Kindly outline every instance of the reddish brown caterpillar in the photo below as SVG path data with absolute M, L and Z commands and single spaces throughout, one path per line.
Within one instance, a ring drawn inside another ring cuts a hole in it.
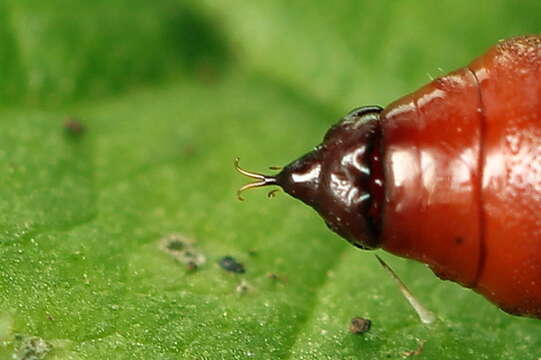
M 467 66 L 435 80 L 417 91 L 394 102 L 383 109 L 376 106 L 356 108 L 326 133 L 322 145 L 288 165 L 274 177 L 248 172 L 237 167 L 242 173 L 260 180 L 242 188 L 277 185 L 315 209 L 331 229 L 359 248 L 371 249 L 380 247 L 394 254 L 424 262 L 441 278 L 457 282 L 480 293 L 509 313 L 541 318 L 541 35 L 532 35 L 513 38 L 500 42 Z

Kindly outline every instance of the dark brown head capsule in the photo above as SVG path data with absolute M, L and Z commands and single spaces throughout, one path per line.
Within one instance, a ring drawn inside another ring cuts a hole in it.
M 367 249 L 377 247 L 380 232 L 381 208 L 383 197 L 383 172 L 381 164 L 381 156 L 379 116 L 383 108 L 376 106 L 368 106 L 353 110 L 327 132 L 322 143 L 310 152 L 286 166 L 274 177 L 246 171 L 238 166 L 238 159 L 235 165 L 237 170 L 247 176 L 258 179 L 258 181 L 246 185 L 240 189 L 238 193 L 250 188 L 271 185 L 278 185 L 287 193 L 312 207 L 322 216 L 329 228 L 358 247 Z

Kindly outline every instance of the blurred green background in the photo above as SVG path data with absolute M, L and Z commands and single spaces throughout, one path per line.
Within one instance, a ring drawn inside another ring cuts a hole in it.
M 386 104 L 438 76 L 468 63 L 498 40 L 515 35 L 541 32 L 540 1 L 341 1 L 236 1 L 232 0 L 162 1 L 123 0 L 67 1 L 2 0 L 0 10 L 0 359 L 401 359 L 536 359 L 541 357 L 541 321 L 509 316 L 471 291 L 437 279 L 424 265 L 382 254 L 440 320 L 433 326 L 423 326 L 370 253 L 358 251 L 330 232 L 311 210 L 284 195 L 268 202 L 264 191 L 247 194 L 244 203 L 236 201 L 235 191 L 245 180 L 233 172 L 232 161 L 239 154 L 245 167 L 256 169 L 287 163 L 319 142 L 325 130 L 351 108 L 361 105 Z M 171 233 L 191 240 L 190 249 L 207 260 L 194 271 L 162 246 Z M 246 274 L 225 273 L 216 263 L 224 255 L 232 255 L 246 266 Z M 349 320 L 356 315 L 373 320 L 372 330 L 362 336 L 348 333 Z M 82 124 L 83 131 L 65 129 L 67 120 Z M 423 343 L 421 354 L 410 354 Z

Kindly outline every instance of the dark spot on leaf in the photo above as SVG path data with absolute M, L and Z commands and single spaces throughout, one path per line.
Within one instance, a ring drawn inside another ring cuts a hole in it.
M 227 271 L 235 273 L 245 273 L 245 270 L 244 265 L 236 261 L 236 259 L 230 256 L 225 256 L 220 259 L 218 263 L 221 268 Z
M 86 129 L 85 127 L 78 119 L 74 118 L 67 118 L 64 123 L 64 128 L 67 134 L 74 136 L 78 136 L 82 135 L 85 131 Z
M 185 265 L 188 271 L 193 271 L 197 269 L 206 262 L 206 258 L 197 248 L 193 240 L 180 234 L 175 233 L 166 236 L 161 239 L 159 245 L 162 250 L 172 256 L 177 261 Z
M 279 276 L 275 273 L 268 273 L 267 276 L 267 278 L 274 280 L 278 280 L 279 278 Z
M 172 239 L 167 245 L 167 248 L 170 250 L 175 250 L 179 251 L 185 248 L 185 244 L 181 241 L 176 239 Z
M 242 294 L 247 293 L 251 288 L 251 287 L 243 278 L 236 288 L 237 293 Z
M 365 333 L 370 330 L 371 326 L 371 320 L 360 317 L 355 317 L 353 318 L 352 318 L 349 330 L 352 334 L 361 334 Z
M 186 270 L 190 272 L 194 271 L 198 269 L 198 265 L 197 264 L 193 262 L 190 262 L 186 264 Z
M 464 239 L 460 236 L 456 236 L 454 240 L 455 244 L 460 245 L 464 242 Z

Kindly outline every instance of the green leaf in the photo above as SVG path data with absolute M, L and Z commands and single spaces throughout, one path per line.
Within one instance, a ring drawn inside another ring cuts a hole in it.
M 248 2 L 221 0 L 148 2 L 143 0 L 71 1 L 8 0 L 0 4 L 0 179 L 0 358 L 31 359 L 220 359 L 224 358 L 389 359 L 403 358 L 423 344 L 419 359 L 534 359 L 541 356 L 540 320 L 508 316 L 474 292 L 437 279 L 424 265 L 382 254 L 425 305 L 438 314 L 439 320 L 432 326 L 423 326 L 370 253 L 358 251 L 330 232 L 313 211 L 284 195 L 268 202 L 263 191 L 246 194 L 246 202 L 236 201 L 235 190 L 245 181 L 233 171 L 232 160 L 240 154 L 243 167 L 258 169 L 286 163 L 317 145 L 326 129 L 352 107 L 367 104 L 386 104 L 441 74 L 466 64 L 499 39 L 523 33 L 539 33 L 539 1 L 460 1 L 326 2 Z M 361 336 L 348 333 L 349 321 L 356 316 L 372 319 L 372 329 Z M 226 272 L 217 264 L 223 256 L 231 256 L 244 265 L 245 274 Z

